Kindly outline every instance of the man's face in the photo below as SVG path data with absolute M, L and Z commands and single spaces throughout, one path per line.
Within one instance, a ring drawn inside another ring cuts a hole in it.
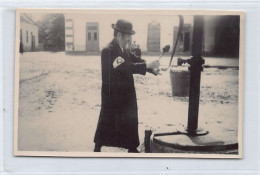
M 122 34 L 122 38 L 121 38 L 123 49 L 127 50 L 130 49 L 132 41 L 132 35 L 126 34 Z

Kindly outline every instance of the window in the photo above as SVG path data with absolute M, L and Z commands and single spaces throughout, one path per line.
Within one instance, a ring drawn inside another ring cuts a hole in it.
M 88 26 L 88 28 L 86 29 L 91 30 L 97 30 L 97 26 Z
M 28 31 L 26 31 L 26 41 L 28 44 Z
M 91 38 L 91 32 L 88 32 L 88 39 L 90 42 Z
M 96 42 L 97 38 L 97 32 L 95 32 L 94 35 L 94 39 Z

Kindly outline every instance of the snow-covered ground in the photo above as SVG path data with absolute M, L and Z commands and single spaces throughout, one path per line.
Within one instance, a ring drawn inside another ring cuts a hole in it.
M 69 56 L 62 52 L 57 53 L 43 52 L 37 52 L 33 53 L 25 53 L 20 56 L 20 76 L 18 130 L 18 151 L 59 151 L 92 152 L 94 146 L 93 139 L 99 115 L 101 103 L 101 73 L 100 56 Z M 147 128 L 153 131 L 172 131 L 174 127 L 182 126 L 187 124 L 188 108 L 188 97 L 172 97 L 169 72 L 161 72 L 160 76 L 154 76 L 148 73 L 146 76 L 134 75 L 138 102 L 140 143 L 139 150 L 144 151 L 144 132 Z M 233 140 L 237 140 L 238 120 L 238 68 L 221 69 L 215 68 L 207 68 L 202 72 L 201 85 L 199 121 L 199 126 L 210 130 L 213 135 L 223 137 L 222 132 L 230 132 Z M 238 59 L 206 58 L 206 65 L 213 65 L 238 66 Z M 104 147 L 101 152 L 125 152 L 125 149 Z M 162 59 L 162 65 L 167 65 L 170 59 L 166 57 Z M 148 62 L 158 58 L 153 56 L 144 57 Z

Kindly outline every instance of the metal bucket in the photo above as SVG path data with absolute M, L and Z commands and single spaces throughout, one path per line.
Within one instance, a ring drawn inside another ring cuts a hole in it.
M 171 69 L 170 72 L 171 85 L 172 91 L 172 96 L 176 96 L 185 97 L 189 96 L 190 77 L 190 71 L 177 68 L 178 69 Z

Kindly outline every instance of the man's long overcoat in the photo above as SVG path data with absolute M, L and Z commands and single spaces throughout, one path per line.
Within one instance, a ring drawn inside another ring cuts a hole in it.
M 123 52 L 116 40 L 112 40 L 112 41 L 107 47 L 102 50 L 101 58 L 102 70 L 102 91 L 101 89 L 102 101 L 100 114 L 94 141 L 95 143 L 104 146 L 111 146 L 127 148 L 134 148 L 138 147 L 139 143 L 138 130 L 138 118 L 137 107 L 136 94 L 134 84 L 133 74 L 139 74 L 146 75 L 146 65 L 145 61 L 141 59 L 136 57 L 128 52 Z

